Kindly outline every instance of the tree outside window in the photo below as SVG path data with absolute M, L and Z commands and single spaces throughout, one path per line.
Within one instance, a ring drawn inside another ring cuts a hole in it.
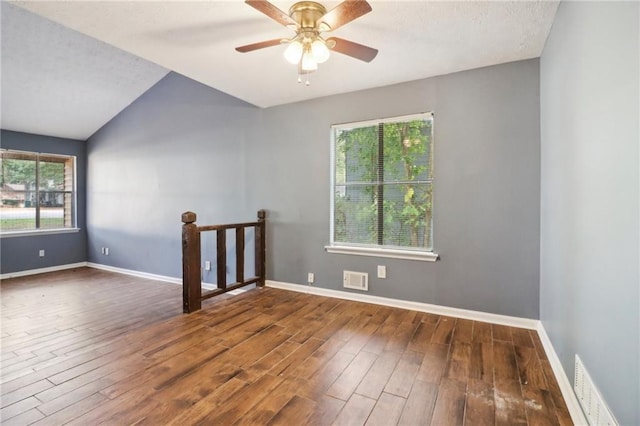
M 431 251 L 432 247 L 433 133 L 433 114 L 422 114 L 413 116 L 360 123 L 333 126 L 334 159 L 333 227 L 332 245 L 351 245 Z

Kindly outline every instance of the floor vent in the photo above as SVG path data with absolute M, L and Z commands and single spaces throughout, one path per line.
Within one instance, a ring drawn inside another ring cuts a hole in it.
M 343 287 L 353 289 L 364 291 L 368 291 L 368 274 L 359 272 L 348 271 L 344 270 L 343 273 Z
M 584 365 L 577 354 L 575 360 L 575 365 L 574 388 L 580 404 L 588 420 L 590 425 L 607 426 L 618 426 L 615 420 L 604 401 L 604 400 L 597 390 L 591 378 L 584 367 Z

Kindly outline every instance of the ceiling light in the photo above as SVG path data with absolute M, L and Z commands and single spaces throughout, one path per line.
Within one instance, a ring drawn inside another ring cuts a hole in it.
M 296 40 L 290 43 L 284 52 L 284 56 L 287 61 L 292 64 L 299 64 L 304 49 L 302 43 Z
M 311 44 L 311 52 L 316 63 L 323 63 L 327 61 L 330 57 L 330 53 L 329 49 L 325 43 L 322 39 L 318 38 Z
M 317 62 L 311 52 L 309 48 L 302 55 L 301 68 L 303 72 L 311 72 L 317 70 L 318 68 Z

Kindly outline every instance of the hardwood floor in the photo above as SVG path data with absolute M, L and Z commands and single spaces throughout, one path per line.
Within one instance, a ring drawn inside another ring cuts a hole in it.
M 90 425 L 103 424 L 192 425 L 332 424 L 339 425 L 566 425 L 572 422 L 538 336 L 534 331 L 267 288 L 248 291 L 238 296 L 226 295 L 205 301 L 202 310 L 186 316 L 181 313 L 181 287 L 87 268 L 2 281 L 1 421 L 3 425 Z

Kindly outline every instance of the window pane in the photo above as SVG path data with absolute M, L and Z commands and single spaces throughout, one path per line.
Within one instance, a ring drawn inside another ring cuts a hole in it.
M 64 227 L 64 211 L 63 207 L 49 207 L 41 206 L 40 211 L 40 228 L 59 228 Z
M 430 179 L 430 157 L 431 119 L 427 120 L 415 120 L 406 122 L 390 123 L 384 124 L 384 182 L 403 181 L 414 181 L 418 180 L 425 181 Z
M 335 141 L 335 172 L 336 170 L 335 180 L 336 184 L 348 182 L 377 182 L 378 149 L 378 130 L 377 126 L 370 126 L 350 129 L 340 129 L 336 131 Z
M 384 212 L 383 243 L 387 246 L 428 249 L 432 249 L 431 224 L 432 208 L 431 198 L 432 192 L 430 183 L 418 183 L 414 184 L 384 184 Z
M 377 187 L 374 185 L 364 185 L 344 186 L 336 186 L 334 209 L 334 241 L 346 243 L 365 244 L 377 244 Z
M 65 166 L 64 162 L 58 162 L 42 161 L 41 159 L 39 166 L 39 189 L 43 191 L 60 190 L 65 190 Z
M 10 231 L 35 229 L 35 207 L 24 207 L 23 194 L 15 194 L 5 196 L 3 191 L 3 203 L 0 209 L 0 231 Z

